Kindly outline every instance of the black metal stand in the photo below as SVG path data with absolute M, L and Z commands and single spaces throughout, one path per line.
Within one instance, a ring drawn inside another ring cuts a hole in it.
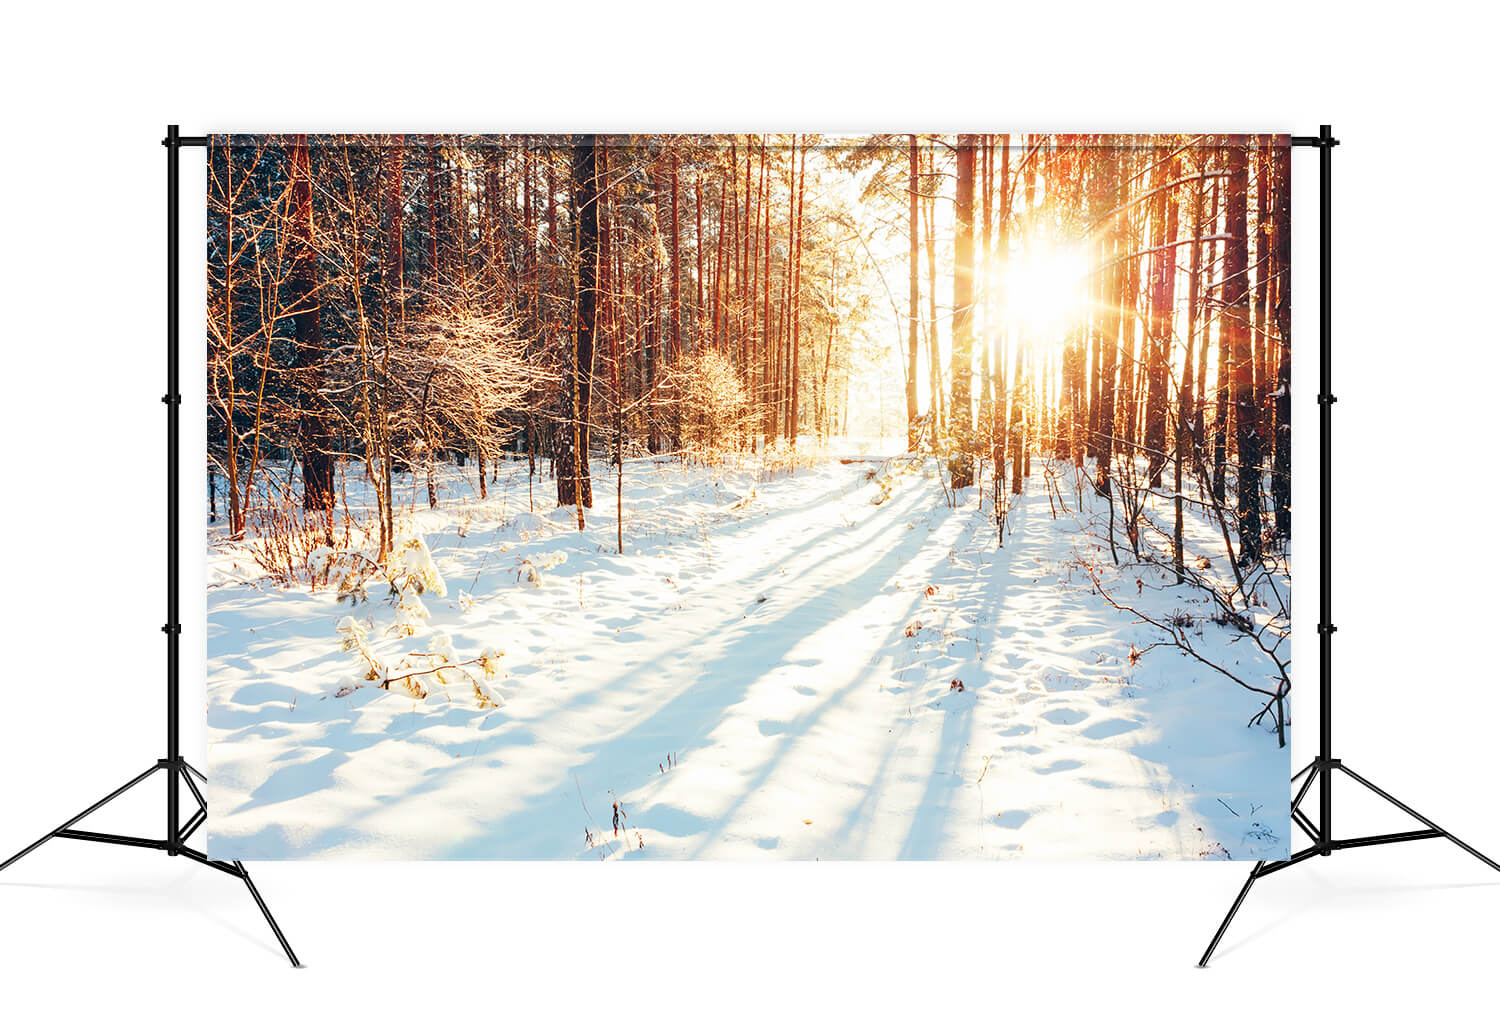
M 1320 729 L 1318 758 L 1291 778 L 1292 785 L 1302 782 L 1291 803 L 1291 819 L 1313 843 L 1281 862 L 1258 861 L 1198 963 L 1205 968 L 1255 882 L 1261 878 L 1316 856 L 1330 856 L 1334 851 L 1444 837 L 1498 872 L 1500 865 L 1344 765 L 1341 760 L 1332 756 L 1332 634 L 1337 631 L 1331 620 L 1331 454 L 1331 411 L 1336 398 L 1331 392 L 1331 157 L 1336 141 L 1329 125 L 1321 125 L 1318 137 L 1293 136 L 1292 146 L 1318 147 L 1320 162 L 1320 310 L 1319 441 L 1320 445 L 1319 570 L 1320 595 L 1319 636 L 1319 691 Z M 1333 837 L 1333 777 L 1340 772 L 1422 824 L 1426 828 L 1347 839 Z M 1319 788 L 1319 821 L 1316 825 L 1299 807 L 1316 782 Z
M 207 137 L 182 137 L 177 125 L 169 125 L 163 144 L 167 150 L 167 390 L 161 401 L 167 406 L 167 623 L 161 628 L 167 639 L 167 756 L 89 807 L 0 864 L 0 872 L 54 838 L 70 839 L 164 851 L 169 857 L 182 856 L 242 880 L 293 967 L 302 966 L 242 863 L 214 861 L 185 843 L 207 819 L 207 804 L 197 782 L 206 782 L 205 776 L 186 762 L 180 754 L 179 703 L 180 662 L 179 497 L 179 452 L 181 395 L 179 389 L 179 157 L 182 146 L 207 146 Z M 72 827 L 160 771 L 167 774 L 166 838 L 159 839 L 84 830 Z M 179 813 L 179 783 L 186 785 L 199 806 L 185 823 Z

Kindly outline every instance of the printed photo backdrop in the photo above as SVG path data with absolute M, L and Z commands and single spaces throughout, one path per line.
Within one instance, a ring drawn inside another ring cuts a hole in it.
M 276 135 L 213 137 L 207 171 L 207 604 L 211 856 L 217 858 L 1284 859 L 1289 841 L 1290 242 L 1289 139 L 1276 135 Z

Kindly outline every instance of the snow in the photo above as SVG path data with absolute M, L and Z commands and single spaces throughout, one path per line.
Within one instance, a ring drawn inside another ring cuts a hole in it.
M 505 461 L 486 501 L 474 494 L 473 469 L 445 468 L 440 509 L 426 509 L 425 481 L 397 482 L 401 501 L 420 501 L 401 526 L 403 571 L 422 579 L 421 614 L 371 581 L 366 603 L 337 602 L 335 587 L 279 587 L 261 578 L 247 549 L 210 526 L 208 616 L 210 855 L 216 858 L 553 859 L 1284 858 L 1288 848 L 1287 752 L 1267 725 L 1246 726 L 1263 699 L 1170 648 L 1146 649 L 1163 635 L 1096 596 L 1077 559 L 1110 560 L 1061 463 L 1050 467 L 1073 509 L 1054 518 L 1041 458 L 1010 514 L 1003 549 L 979 487 L 964 490 L 950 509 L 931 460 L 904 473 L 876 472 L 879 460 L 826 457 L 766 480 L 751 461 L 717 471 L 659 459 L 627 460 L 624 477 L 624 554 L 617 554 L 613 468 L 593 465 L 595 505 L 580 533 L 572 510 L 550 506 L 551 481 L 528 481 L 525 462 Z M 1275 686 L 1260 656 L 1232 630 L 1201 620 L 1199 650 L 1266 688 Z M 1113 580 L 1154 618 L 1197 606 L 1186 588 L 1163 587 L 1155 569 L 1128 568 Z M 1217 528 L 1191 517 L 1189 550 L 1212 550 Z M 361 500 L 357 465 L 345 483 L 352 503 Z M 428 673 L 382 690 L 379 680 Z

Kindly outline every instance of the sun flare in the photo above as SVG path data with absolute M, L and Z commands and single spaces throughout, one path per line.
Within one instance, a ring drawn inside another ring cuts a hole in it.
M 1086 302 L 1086 285 L 1089 267 L 1085 252 L 1080 246 L 1056 246 L 1045 248 L 1031 256 L 1012 263 L 1005 274 L 1005 307 L 1008 317 L 1018 326 L 1033 332 L 1047 331 L 1067 324 L 1083 315 Z

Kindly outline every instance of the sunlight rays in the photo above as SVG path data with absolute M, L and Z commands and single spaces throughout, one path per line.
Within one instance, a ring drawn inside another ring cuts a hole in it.
M 1003 298 L 1000 316 L 1003 321 L 1023 329 L 1033 336 L 1051 336 L 1059 333 L 1087 314 L 1089 264 L 1083 247 L 1075 245 L 1045 247 L 1008 265 L 1003 272 Z

